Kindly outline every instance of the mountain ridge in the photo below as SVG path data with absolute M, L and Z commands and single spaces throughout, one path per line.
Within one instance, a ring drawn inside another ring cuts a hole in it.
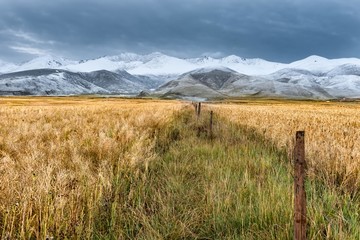
M 16 66 L 13 64 L 0 61 L 0 95 L 25 92 L 34 95 L 98 94 L 136 94 L 144 90 L 149 91 L 156 90 L 155 94 L 197 97 L 242 96 L 252 95 L 315 98 L 319 99 L 349 97 L 360 97 L 360 59 L 352 58 L 329 59 L 319 56 L 313 55 L 303 59 L 289 63 L 277 63 L 258 58 L 247 59 L 235 55 L 231 55 L 221 58 L 204 57 L 194 58 L 178 58 L 158 52 L 145 55 L 130 53 L 122 53 L 118 55 L 100 57 L 95 59 L 76 61 L 49 55 L 40 57 Z
M 360 65 L 360 59 L 356 58 L 347 58 L 329 59 L 316 55 L 312 55 L 303 59 L 287 63 L 274 62 L 259 58 L 245 58 L 234 55 L 231 55 L 220 58 L 214 58 L 205 56 L 197 58 L 179 58 L 160 53 L 160 51 L 148 54 L 142 55 L 134 53 L 121 53 L 117 55 L 108 56 L 104 56 L 97 58 L 78 61 L 51 55 L 47 55 L 39 57 L 18 65 L 10 63 L 4 64 L 0 61 L 0 73 L 5 73 L 35 69 L 42 69 L 46 68 L 61 69 L 76 72 L 91 72 L 101 70 L 115 71 L 120 70 L 124 70 L 134 75 L 179 75 L 199 68 L 212 67 L 227 67 L 244 74 L 251 75 L 266 75 L 275 72 L 284 68 L 293 68 L 302 69 L 314 72 L 327 72 L 340 65 L 347 64 L 351 64 Z M 13 67 L 2 67 L 8 65 Z

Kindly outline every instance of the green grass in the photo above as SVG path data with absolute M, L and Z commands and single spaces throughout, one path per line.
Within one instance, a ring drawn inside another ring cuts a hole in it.
M 188 110 L 180 113 L 169 126 L 156 132 L 157 141 L 155 146 L 158 156 L 149 166 L 120 170 L 113 182 L 113 191 L 104 201 L 103 207 L 96 218 L 98 220 L 93 234 L 94 238 L 121 239 L 293 239 L 293 189 L 292 166 L 287 154 L 276 149 L 273 144 L 265 140 L 251 129 L 229 123 L 215 115 L 215 123 L 213 135 L 208 133 L 208 112 L 204 112 L 201 120 L 195 117 L 192 111 Z M 308 215 L 308 239 L 360 239 L 359 222 L 359 196 L 350 196 L 342 194 L 335 189 L 330 189 L 316 179 L 309 179 L 307 183 Z

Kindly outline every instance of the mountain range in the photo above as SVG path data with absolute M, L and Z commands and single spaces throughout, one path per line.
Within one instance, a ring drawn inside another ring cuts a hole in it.
M 176 97 L 184 97 L 219 98 L 246 96 L 298 98 L 316 99 L 347 98 L 360 98 L 360 59 L 354 58 L 328 59 L 314 55 L 301 60 L 290 63 L 280 63 L 267 61 L 259 58 L 248 59 L 232 55 L 222 58 L 203 57 L 182 59 L 156 52 L 146 55 L 142 55 L 131 53 L 124 53 L 114 56 L 105 56 L 94 59 L 76 61 L 54 56 L 42 56 L 21 64 L 8 63 L 0 60 L 0 95 L 68 95 L 91 94 L 137 94 L 144 90 L 157 96 Z

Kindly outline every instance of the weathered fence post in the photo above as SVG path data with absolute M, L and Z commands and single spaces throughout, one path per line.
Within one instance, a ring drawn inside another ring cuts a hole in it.
M 197 115 L 198 109 L 198 104 L 196 102 L 192 102 L 192 104 L 194 107 L 195 111 L 195 115 Z
M 198 117 L 200 117 L 201 111 L 201 102 L 199 102 L 198 105 L 197 110 L 198 112 L 197 113 Z
M 213 112 L 211 109 L 210 114 L 210 124 L 209 126 L 210 138 L 214 137 L 213 136 Z
M 294 217 L 294 240 L 306 240 L 306 203 L 305 180 L 306 171 L 305 173 L 306 166 L 305 155 L 305 131 L 296 131 L 296 142 L 294 152 L 294 198 L 294 212 L 295 210 Z

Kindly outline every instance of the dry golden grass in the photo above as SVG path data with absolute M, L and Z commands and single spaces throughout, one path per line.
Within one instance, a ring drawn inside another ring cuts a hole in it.
M 194 111 L 178 101 L 132 100 L 111 98 L 105 99 L 85 97 L 33 98 L 0 98 L 0 238 L 9 239 L 90 239 L 187 239 L 191 238 L 214 239 L 290 239 L 292 235 L 292 168 L 286 155 L 264 139 L 262 135 L 291 154 L 295 130 L 306 130 L 306 149 L 309 162 L 308 203 L 309 239 L 359 239 L 359 203 L 356 192 L 359 188 L 359 135 L 356 130 L 360 123 L 359 105 L 334 103 L 267 101 L 246 101 L 233 104 L 204 104 L 202 116 L 198 118 L 194 116 Z M 210 109 L 215 111 L 213 139 L 207 133 Z M 242 127 L 230 123 L 227 119 L 246 126 Z M 352 192 L 345 193 L 339 189 Z
M 239 103 L 215 105 L 210 106 L 217 110 L 220 115 L 226 116 L 234 122 L 254 128 L 268 139 L 272 140 L 277 146 L 286 150 L 291 153 L 293 146 L 295 132 L 299 130 L 306 130 L 306 151 L 310 178 L 316 176 L 326 181 L 326 183 L 354 193 L 360 189 L 360 105 L 355 103 L 306 102 L 266 101 L 244 101 Z
M 110 194 L 113 181 L 120 168 L 130 168 L 139 164 L 146 167 L 149 161 L 154 158 L 154 135 L 166 122 L 170 120 L 173 112 L 181 109 L 181 103 L 173 101 L 155 101 L 108 99 L 70 98 L 0 98 L 0 220 L 1 230 L 0 235 L 4 238 L 16 238 L 27 239 L 32 238 L 43 239 L 54 236 L 86 237 L 90 238 L 97 216 L 107 194 Z

